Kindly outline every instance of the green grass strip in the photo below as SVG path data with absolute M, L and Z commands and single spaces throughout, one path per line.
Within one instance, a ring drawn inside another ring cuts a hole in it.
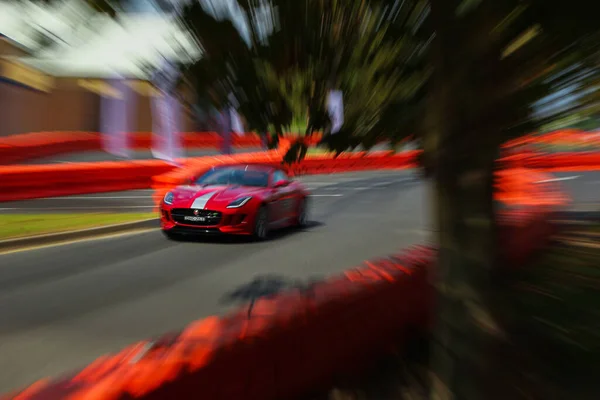
M 101 213 L 53 214 L 6 214 L 0 215 L 0 240 L 54 233 L 105 226 L 136 221 L 153 218 L 157 217 L 156 213 L 146 212 L 148 213 Z

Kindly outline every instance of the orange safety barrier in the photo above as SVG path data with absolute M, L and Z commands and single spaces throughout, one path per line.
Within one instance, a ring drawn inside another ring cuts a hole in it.
M 163 174 L 175 167 L 162 161 L 150 160 L 148 161 L 110 162 L 64 164 L 52 165 L 0 166 L 0 202 L 90 193 L 143 189 L 151 187 L 152 176 Z
M 67 153 L 89 151 L 100 151 L 102 147 L 101 135 L 96 132 L 89 132 L 69 131 L 67 132 L 40 132 L 0 137 L 0 164 L 12 164 L 38 158 Z M 221 147 L 222 137 L 214 132 L 186 132 L 181 134 L 183 146 L 190 149 L 216 149 Z M 128 134 L 129 145 L 134 149 L 141 150 L 150 149 L 152 144 L 152 132 L 134 132 Z M 255 134 L 249 133 L 241 135 L 232 134 L 232 147 L 243 148 L 262 147 L 260 137 Z M 315 145 L 320 139 L 320 135 L 316 134 L 304 139 L 308 145 Z M 291 140 L 295 140 L 293 135 L 288 134 L 285 136 Z
M 0 201 L 10 201 L 76 194 L 154 188 L 157 202 L 165 192 L 174 186 L 186 183 L 193 176 L 197 176 L 215 164 L 232 163 L 258 163 L 274 165 L 281 165 L 282 156 L 290 143 L 283 141 L 279 149 L 263 152 L 239 154 L 228 156 L 210 156 L 181 160 L 185 168 L 175 168 L 169 164 L 157 160 L 110 162 L 78 163 L 54 165 L 0 166 Z M 416 150 L 395 154 L 384 151 L 369 153 L 345 153 L 336 158 L 329 156 L 309 156 L 300 163 L 282 167 L 292 176 L 307 174 L 316 174 L 381 169 L 398 169 L 415 167 L 420 151 Z M 586 170 L 600 168 L 600 154 L 589 153 L 549 154 L 542 155 L 532 153 L 508 155 L 499 160 L 499 164 L 508 167 L 507 171 L 517 168 L 533 168 L 546 171 Z M 526 189 L 533 180 L 523 181 L 527 176 L 520 174 L 513 174 L 511 185 L 515 185 L 517 180 L 522 180 L 520 186 Z M 519 191 L 512 189 L 502 195 L 504 201 L 509 201 L 508 196 L 517 196 Z M 560 202 L 566 200 L 555 193 L 554 202 Z M 528 200 L 534 200 L 534 197 L 522 192 Z M 537 182 L 544 181 L 542 174 L 537 176 Z M 508 179 L 508 172 L 504 172 L 503 179 Z
M 160 176 L 172 170 L 179 171 L 172 164 L 157 160 L 143 160 L 137 161 L 103 162 L 86 162 L 65 164 L 37 165 L 0 166 L 0 201 L 10 201 L 90 193 L 144 189 L 153 187 L 153 177 Z M 278 149 L 266 152 L 246 153 L 229 156 L 211 156 L 179 160 L 184 166 L 183 170 L 201 166 L 207 168 L 216 164 L 238 162 L 280 164 L 282 157 Z
M 534 144 L 567 145 L 581 145 L 585 146 L 594 145 L 600 145 L 600 132 L 587 132 L 575 129 L 565 129 L 541 134 L 530 134 L 512 140 L 504 144 L 504 148 L 511 148 Z
M 578 153 L 537 154 L 532 155 L 523 160 L 524 165 L 529 168 L 543 169 L 547 171 L 575 171 L 600 170 L 600 152 L 580 152 Z
M 508 205 L 531 206 L 543 207 L 544 206 L 563 206 L 570 202 L 570 198 L 565 193 L 561 191 L 558 183 L 554 181 L 552 176 L 546 173 L 534 170 L 523 168 L 511 168 L 502 170 L 496 172 L 495 193 L 495 199 Z
M 290 175 L 317 174 L 324 174 L 351 171 L 397 169 L 412 168 L 417 166 L 417 157 L 420 151 L 408 151 L 400 153 L 394 153 L 390 151 L 380 151 L 369 153 L 344 153 L 334 159 L 330 156 L 307 157 L 300 163 L 285 167 Z
M 497 217 L 502 228 L 499 233 L 498 241 L 499 248 L 503 250 L 500 255 L 504 265 L 508 268 L 515 268 L 523 265 L 548 243 L 551 237 L 555 232 L 555 225 L 550 222 L 550 218 L 559 208 L 567 204 L 572 200 L 561 189 L 559 183 L 552 179 L 551 175 L 535 170 L 523 168 L 513 168 L 496 171 L 496 177 L 494 199 L 511 208 L 501 211 Z
M 579 171 L 600 170 L 600 151 L 596 152 L 574 152 L 548 153 L 542 153 L 522 150 L 516 153 L 506 155 L 499 160 L 500 164 L 507 167 L 519 167 L 543 170 L 550 172 L 569 171 Z
M 101 144 L 99 135 L 95 133 L 74 131 L 70 132 L 40 132 L 0 137 L 0 164 L 10 164 L 22 162 L 27 160 L 51 156 L 58 154 L 95 150 L 101 148 Z

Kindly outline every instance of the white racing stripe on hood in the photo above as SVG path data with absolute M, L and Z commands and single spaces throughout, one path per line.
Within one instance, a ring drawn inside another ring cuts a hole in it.
M 216 191 L 208 193 L 207 193 L 195 199 L 190 207 L 190 208 L 197 209 L 204 209 L 209 200 L 218 192 Z

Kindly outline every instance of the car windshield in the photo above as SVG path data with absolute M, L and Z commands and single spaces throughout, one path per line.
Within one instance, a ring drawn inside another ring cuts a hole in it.
M 267 187 L 269 175 L 267 171 L 248 170 L 239 167 L 235 168 L 219 168 L 209 171 L 196 180 L 196 184 L 201 185 L 235 185 L 259 187 Z

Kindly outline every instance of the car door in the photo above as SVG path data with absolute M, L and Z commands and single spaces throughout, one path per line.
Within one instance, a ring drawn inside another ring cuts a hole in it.
M 294 215 L 295 207 L 295 195 L 296 187 L 286 174 L 282 170 L 277 170 L 273 173 L 272 180 L 273 185 L 280 181 L 287 181 L 291 183 L 286 186 L 275 188 L 276 208 L 277 221 L 282 221 L 291 217 Z

